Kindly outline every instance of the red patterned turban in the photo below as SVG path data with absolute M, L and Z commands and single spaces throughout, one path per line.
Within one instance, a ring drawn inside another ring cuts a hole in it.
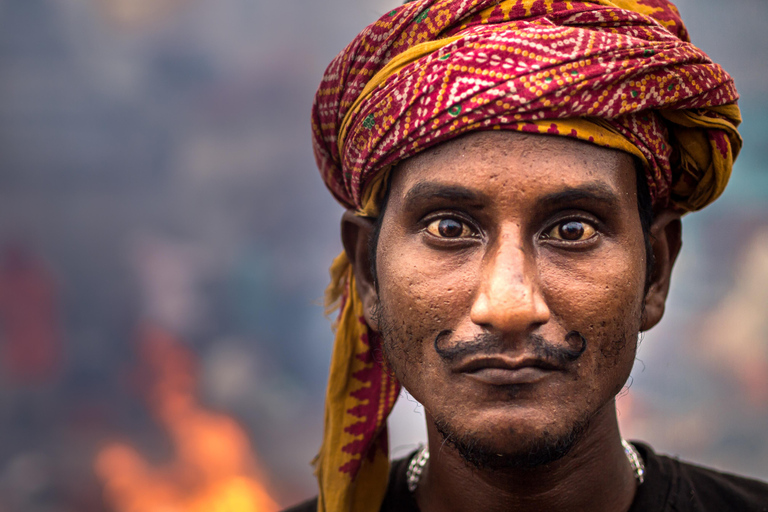
M 376 215 L 389 170 L 394 164 L 427 148 L 472 131 L 498 129 L 567 136 L 631 153 L 643 162 L 653 203 L 686 212 L 700 209 L 719 197 L 728 181 L 734 159 L 740 149 L 738 97 L 732 78 L 703 52 L 691 44 L 677 9 L 666 0 L 417 0 L 390 11 L 358 35 L 329 65 L 316 95 L 312 116 L 314 153 L 324 181 L 339 202 L 363 215 Z M 372 355 L 377 335 L 366 326 L 348 262 L 343 254 L 334 263 L 326 299 L 330 309 L 341 307 L 328 389 L 324 441 L 315 465 L 320 485 L 319 511 L 373 511 L 379 508 L 387 483 L 386 419 L 399 392 L 399 384 Z

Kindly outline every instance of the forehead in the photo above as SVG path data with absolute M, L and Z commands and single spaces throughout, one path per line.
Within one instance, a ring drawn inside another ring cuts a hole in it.
M 564 137 L 506 131 L 488 131 L 469 134 L 446 142 L 401 162 L 392 177 L 390 200 L 402 199 L 414 188 L 425 189 L 424 185 L 430 183 L 471 189 L 495 200 L 522 203 L 569 189 L 598 189 L 628 206 L 636 205 L 636 177 L 633 157 L 627 153 Z

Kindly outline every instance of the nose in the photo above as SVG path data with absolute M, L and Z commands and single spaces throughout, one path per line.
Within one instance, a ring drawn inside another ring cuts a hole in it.
M 473 323 L 505 333 L 524 332 L 537 325 L 545 324 L 550 318 L 550 311 L 540 289 L 537 269 L 533 256 L 525 252 L 518 236 L 505 236 L 500 240 L 495 249 L 484 258 L 480 285 L 471 309 L 470 318 Z

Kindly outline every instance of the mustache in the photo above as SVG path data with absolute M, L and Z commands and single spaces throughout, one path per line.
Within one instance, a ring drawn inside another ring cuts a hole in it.
M 434 339 L 434 349 L 442 359 L 448 363 L 473 356 L 488 355 L 497 355 L 504 352 L 509 344 L 500 334 L 489 332 L 482 332 L 470 340 L 458 341 L 448 346 L 443 346 L 442 341 L 452 334 L 452 330 L 443 330 Z M 580 333 L 574 330 L 565 335 L 565 346 L 550 343 L 542 336 L 530 333 L 524 345 L 535 357 L 559 366 L 565 366 L 577 360 L 586 350 L 588 343 L 587 339 Z

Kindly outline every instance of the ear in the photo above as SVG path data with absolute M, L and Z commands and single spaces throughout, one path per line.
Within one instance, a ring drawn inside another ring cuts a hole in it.
M 375 224 L 370 218 L 358 216 L 351 210 L 346 210 L 342 216 L 341 227 L 342 242 L 348 259 L 352 266 L 358 295 L 362 299 L 365 320 L 369 327 L 374 331 L 378 332 L 378 322 L 374 313 L 378 300 L 378 295 L 371 267 L 371 257 L 369 253 L 370 245 L 369 240 Z
M 679 213 L 672 210 L 663 210 L 655 214 L 651 229 L 651 242 L 654 261 L 651 279 L 645 298 L 645 309 L 641 324 L 641 331 L 649 330 L 659 322 L 664 314 L 665 304 L 669 289 L 672 269 L 682 245 L 682 226 Z

